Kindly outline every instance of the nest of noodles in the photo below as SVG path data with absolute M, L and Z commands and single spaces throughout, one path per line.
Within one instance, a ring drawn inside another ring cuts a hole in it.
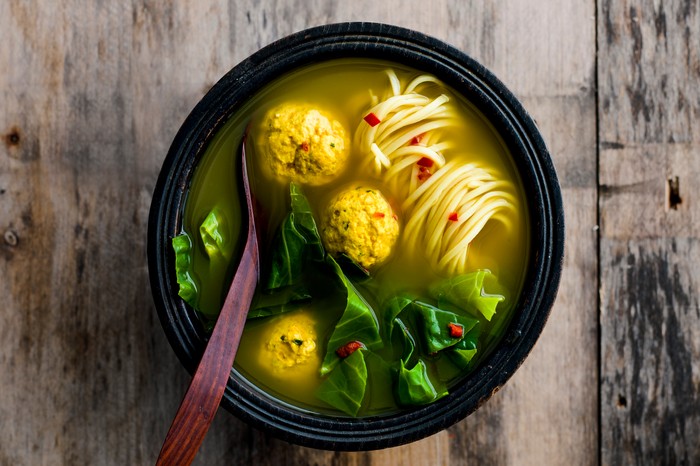
M 365 165 L 377 175 L 383 178 L 395 198 L 400 200 L 406 222 L 402 242 L 415 250 L 424 250 L 428 260 L 437 272 L 451 277 L 467 272 L 469 246 L 490 221 L 500 221 L 507 229 L 512 227 L 512 214 L 517 210 L 517 199 L 514 194 L 514 186 L 491 167 L 485 167 L 472 161 L 464 154 L 452 154 L 447 159 L 444 152 L 453 152 L 456 144 L 446 137 L 445 130 L 459 124 L 458 112 L 451 102 L 446 87 L 432 75 L 420 75 L 403 86 L 394 70 L 387 70 L 391 90 L 380 100 L 373 94 L 367 115 L 372 115 L 371 121 L 361 122 L 355 134 L 355 142 L 363 153 L 368 155 Z

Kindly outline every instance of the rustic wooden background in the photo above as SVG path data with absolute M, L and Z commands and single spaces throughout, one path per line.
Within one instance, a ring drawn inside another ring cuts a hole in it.
M 203 93 L 227 70 L 261 46 L 307 26 L 350 20 L 386 22 L 419 30 L 453 44 L 489 67 L 520 97 L 542 129 L 560 176 L 567 216 L 566 260 L 560 292 L 549 323 L 532 354 L 510 382 L 474 415 L 443 432 L 409 446 L 368 453 L 334 453 L 292 446 L 252 430 L 225 411 L 218 414 L 196 464 L 285 465 L 640 464 L 700 464 L 700 209 L 693 199 L 700 189 L 700 7 L 696 0 L 448 0 L 384 1 L 263 0 L 172 2 L 167 0 L 64 2 L 0 0 L 0 324 L 0 465 L 152 464 L 189 380 L 162 334 L 150 297 L 145 252 L 147 214 L 157 173 L 176 130 Z

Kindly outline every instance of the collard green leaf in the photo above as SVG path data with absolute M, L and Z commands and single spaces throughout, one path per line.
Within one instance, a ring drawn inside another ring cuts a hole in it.
M 427 368 L 423 360 L 419 360 L 417 364 L 410 370 L 406 368 L 404 361 L 400 361 L 399 365 L 396 390 L 397 401 L 403 405 L 417 405 L 430 403 L 446 393 L 438 393 L 431 382 L 427 373 Z
M 303 253 L 306 246 L 306 241 L 296 228 L 292 214 L 290 212 L 284 220 L 277 232 L 273 241 L 273 245 L 271 253 L 271 265 L 266 287 L 266 290 L 271 291 L 297 284 L 300 281 L 303 268 Z
M 477 352 L 477 349 L 455 349 L 450 350 L 445 353 L 452 362 L 457 367 L 461 370 L 466 369 Z
M 311 260 L 318 261 L 323 261 L 325 253 L 317 226 L 309 203 L 297 184 L 291 182 L 290 187 L 291 211 L 292 219 L 298 230 L 306 241 L 308 253 Z
M 465 326 L 465 333 L 463 337 L 454 347 L 454 349 L 461 350 L 477 350 L 477 345 L 481 330 L 481 323 L 477 321 L 477 322 L 472 328 L 467 330 Z M 455 316 L 460 324 L 464 323 L 465 319 L 471 319 L 468 317 L 457 315 Z
M 226 223 L 227 221 L 221 209 L 215 207 L 206 216 L 199 229 L 201 238 L 206 252 L 210 259 L 220 256 L 228 259 L 231 254 L 233 245 L 231 244 Z
M 413 300 L 405 295 L 399 295 L 391 298 L 383 304 L 383 309 L 384 327 L 386 335 L 385 336 L 387 341 L 391 341 L 394 328 L 396 324 L 396 320 L 399 316 Z
M 425 303 L 414 301 L 411 305 L 411 310 L 416 314 L 417 320 L 421 325 L 421 333 L 426 350 L 430 354 L 440 351 L 458 344 L 463 340 L 464 336 L 468 335 L 471 330 L 479 324 L 479 320 L 469 317 L 460 315 L 440 309 Z M 464 334 L 460 337 L 451 337 L 449 330 L 449 324 L 457 324 L 463 327 Z
M 504 296 L 495 294 L 488 294 L 484 291 L 483 286 L 484 280 L 487 276 L 491 276 L 491 272 L 487 270 L 479 270 L 442 281 L 431 287 L 430 292 L 433 297 L 438 301 L 438 305 L 442 308 L 442 302 L 446 301 L 460 308 L 468 311 L 474 313 L 475 310 L 481 313 L 486 319 L 490 321 L 495 313 L 497 305 L 505 299 Z
M 368 349 L 375 350 L 382 346 L 382 340 L 379 333 L 379 326 L 374 311 L 358 292 L 354 286 L 347 278 L 336 261 L 330 256 L 326 256 L 326 260 L 339 279 L 346 293 L 346 307 L 340 319 L 336 325 L 329 339 L 326 352 L 321 369 L 321 375 L 325 375 L 332 371 L 339 359 L 335 352 L 338 348 L 351 341 L 358 341 L 364 344 Z
M 265 289 L 269 291 L 299 283 L 307 260 L 322 261 L 325 255 L 316 223 L 308 201 L 296 184 L 290 183 L 290 194 L 291 210 L 280 226 L 275 235 L 271 251 L 271 265 Z
M 196 307 L 198 296 L 197 286 L 191 274 L 191 256 L 192 244 L 189 235 L 184 233 L 172 238 L 172 245 L 175 255 L 175 263 L 176 275 L 178 286 L 178 295 L 189 304 L 193 307 Z
M 400 319 L 396 317 L 395 322 L 396 326 L 400 329 L 400 333 L 399 333 L 403 347 L 401 359 L 403 362 L 408 363 L 414 355 L 416 344 L 415 340 L 410 330 L 406 324 Z
M 352 416 L 356 416 L 362 404 L 367 385 L 367 369 L 363 349 L 358 349 L 343 360 L 337 367 L 320 386 L 316 393 L 317 397 L 332 406 Z
M 292 311 L 297 309 L 311 300 L 311 296 L 303 285 L 291 286 L 278 290 L 271 294 L 263 293 L 257 293 L 255 297 L 248 315 L 248 319 L 267 317 Z
M 348 277 L 352 278 L 357 282 L 362 282 L 370 278 L 370 274 L 369 270 L 365 268 L 356 261 L 344 253 L 339 255 L 336 259 L 339 264 Z

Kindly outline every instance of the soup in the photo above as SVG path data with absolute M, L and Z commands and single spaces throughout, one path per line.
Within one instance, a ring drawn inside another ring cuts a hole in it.
M 520 293 L 528 257 L 528 219 L 521 185 L 506 149 L 494 129 L 472 105 L 435 78 L 402 65 L 368 59 L 341 59 L 306 67 L 278 79 L 239 109 L 208 145 L 192 180 L 182 219 L 182 234 L 174 238 L 180 295 L 199 312 L 205 325 L 212 325 L 221 306 L 238 258 L 241 216 L 236 165 L 239 147 L 245 133 L 251 187 L 260 208 L 256 219 L 261 233 L 261 279 L 238 351 L 234 368 L 265 392 L 300 409 L 336 415 L 363 416 L 389 413 L 438 400 L 478 365 L 502 336 Z

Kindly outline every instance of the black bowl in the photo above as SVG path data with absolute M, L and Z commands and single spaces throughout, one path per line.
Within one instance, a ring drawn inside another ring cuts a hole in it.
M 310 414 L 267 396 L 236 371 L 232 371 L 222 402 L 224 407 L 249 424 L 284 440 L 311 447 L 333 450 L 370 450 L 400 445 L 426 437 L 452 425 L 477 409 L 510 378 L 532 349 L 548 317 L 557 292 L 563 258 L 564 222 L 560 189 L 550 156 L 536 125 L 517 99 L 493 74 L 464 53 L 436 39 L 411 30 L 376 23 L 342 23 L 313 28 L 293 34 L 263 48 L 236 66 L 211 88 L 189 115 L 176 136 L 164 163 L 155 189 L 149 218 L 148 257 L 152 291 L 159 317 L 170 344 L 187 370 L 193 373 L 209 337 L 195 314 L 178 296 L 170 239 L 180 231 L 182 210 L 192 175 L 209 141 L 234 113 L 252 96 L 273 80 L 299 67 L 344 57 L 374 58 L 396 62 L 435 75 L 477 107 L 496 129 L 509 150 L 523 183 L 531 226 L 531 253 L 522 292 L 503 340 L 468 377 L 451 390 L 449 395 L 429 405 L 384 416 L 352 418 Z

